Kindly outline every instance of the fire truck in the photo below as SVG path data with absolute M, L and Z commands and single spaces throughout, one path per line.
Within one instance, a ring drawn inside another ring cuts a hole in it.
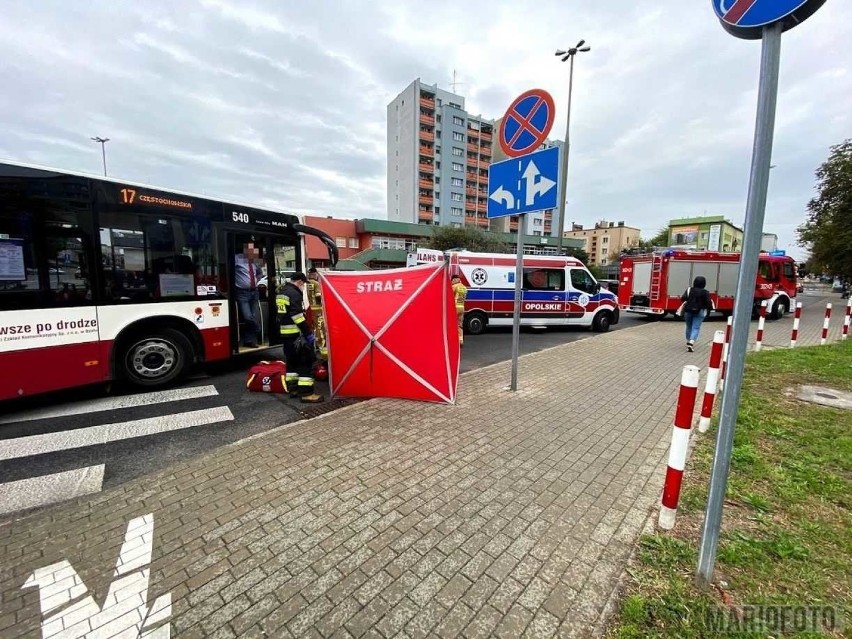
M 621 259 L 618 302 L 621 310 L 660 318 L 674 313 L 682 303 L 681 296 L 697 276 L 705 277 L 715 310 L 725 316 L 732 315 L 741 255 L 732 253 L 671 249 L 661 249 L 649 254 L 626 256 Z M 759 256 L 758 269 L 754 292 L 753 315 L 758 312 L 763 301 L 767 301 L 767 316 L 778 320 L 793 308 L 797 289 L 797 274 L 795 261 L 787 255 L 762 252 Z
M 558 326 L 584 326 L 598 332 L 605 332 L 620 319 L 616 296 L 598 283 L 581 261 L 571 257 L 524 255 L 523 260 L 523 277 L 521 325 L 537 327 Z M 465 332 L 474 335 L 482 334 L 488 326 L 511 326 L 513 322 L 516 268 L 517 259 L 514 255 L 463 251 L 442 252 L 422 249 L 409 257 L 408 265 L 449 261 L 449 275 L 458 274 L 467 289 L 464 326 Z

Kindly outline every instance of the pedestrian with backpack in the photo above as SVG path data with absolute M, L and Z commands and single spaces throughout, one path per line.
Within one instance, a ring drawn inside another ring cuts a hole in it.
M 683 314 L 685 321 L 685 330 L 688 352 L 693 352 L 695 343 L 698 338 L 701 326 L 704 320 L 713 309 L 713 304 L 709 293 L 706 289 L 706 279 L 702 276 L 696 276 L 692 286 L 685 291 L 681 297 L 683 303 L 676 314 Z

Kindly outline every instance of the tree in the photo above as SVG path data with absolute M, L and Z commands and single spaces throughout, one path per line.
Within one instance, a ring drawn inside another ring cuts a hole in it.
M 663 247 L 667 247 L 669 244 L 669 227 L 664 227 L 658 231 L 656 235 L 647 240 L 640 240 L 640 247 L 644 248 Z
M 430 248 L 445 251 L 452 249 L 464 249 L 477 252 L 496 252 L 501 253 L 510 252 L 511 248 L 498 239 L 473 226 L 452 227 L 444 226 L 435 226 L 427 247 Z
M 810 253 L 809 265 L 813 266 L 816 271 L 824 271 L 831 275 L 838 275 L 846 279 L 852 279 L 852 140 L 848 139 L 841 144 L 831 147 L 829 158 L 822 164 L 816 172 L 818 195 L 809 201 L 807 220 L 797 228 L 799 245 L 807 248 Z
M 564 247 L 565 252 L 566 250 L 567 255 L 579 259 L 583 264 L 588 265 L 589 263 L 589 256 L 587 252 L 582 249 L 578 248 L 570 247 Z

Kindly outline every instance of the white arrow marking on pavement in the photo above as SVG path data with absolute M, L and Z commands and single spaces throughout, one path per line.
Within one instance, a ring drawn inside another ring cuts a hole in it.
M 212 385 L 206 385 L 187 388 L 145 393 L 118 397 L 101 398 L 89 401 L 76 402 L 56 407 L 51 407 L 9 415 L 0 419 L 0 424 L 51 418 L 128 408 L 218 395 L 216 388 Z
M 42 616 L 42 637 L 46 639 L 58 635 L 69 639 L 121 637 L 140 637 L 144 639 L 168 639 L 170 635 L 171 592 L 157 597 L 149 609 L 147 604 L 153 541 L 153 513 L 132 520 L 128 523 L 123 544 L 115 565 L 113 579 L 102 607 L 98 605 L 80 576 L 67 559 L 46 567 L 35 570 L 25 582 L 23 588 L 38 587 Z
M 504 202 L 507 208 L 514 208 L 515 200 L 513 194 L 501 185 L 495 192 L 490 195 L 490 199 L 491 199 L 499 203 Z
M 228 407 L 217 407 L 149 418 L 46 434 L 0 440 L 0 461 L 112 442 L 221 422 L 235 420 L 234 416 Z
M 540 171 L 535 164 L 534 161 L 530 161 L 523 175 L 523 177 L 526 182 L 526 198 L 525 202 L 527 206 L 533 205 L 537 195 L 543 195 L 556 185 L 556 182 L 540 175 Z M 540 176 L 540 178 L 537 182 L 535 178 Z
M 47 505 L 89 494 L 93 494 L 101 491 L 105 465 L 101 464 L 96 466 L 92 466 L 4 483 L 0 492 L 0 514 L 4 514 Z

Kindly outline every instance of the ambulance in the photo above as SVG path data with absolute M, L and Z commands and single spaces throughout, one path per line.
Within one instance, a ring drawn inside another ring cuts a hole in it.
M 561 326 L 577 326 L 588 327 L 597 332 L 606 332 L 619 321 L 619 309 L 616 296 L 599 284 L 580 260 L 570 257 L 524 255 L 523 262 L 521 325 L 536 327 Z M 464 327 L 466 332 L 473 335 L 481 334 L 489 326 L 511 326 L 513 322 L 516 268 L 517 258 L 509 254 L 450 251 L 446 253 L 427 249 L 421 249 L 409 257 L 408 264 L 441 263 L 448 261 L 450 275 L 458 274 L 467 289 Z

